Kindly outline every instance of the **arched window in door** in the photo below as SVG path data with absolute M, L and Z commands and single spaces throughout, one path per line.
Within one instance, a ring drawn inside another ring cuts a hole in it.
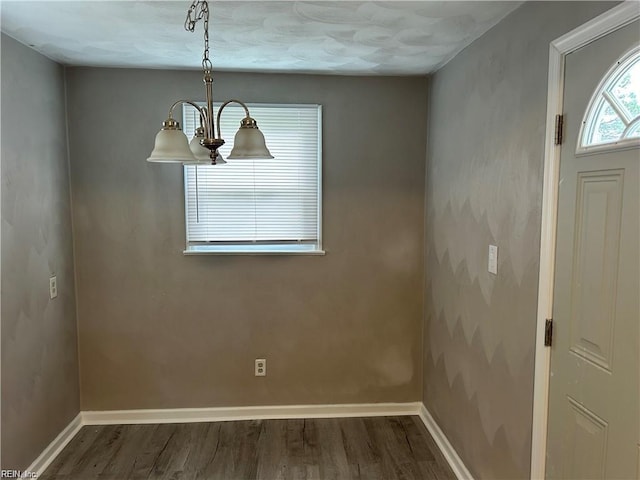
M 589 104 L 583 120 L 579 137 L 577 152 L 584 153 L 594 150 L 617 148 L 625 148 L 640 145 L 640 45 L 630 50 L 611 67 L 598 86 Z

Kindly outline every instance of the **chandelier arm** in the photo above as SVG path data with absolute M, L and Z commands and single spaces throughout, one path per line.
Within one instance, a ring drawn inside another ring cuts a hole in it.
M 178 100 L 172 104 L 169 110 L 169 118 L 173 118 L 173 114 L 175 107 L 181 104 L 188 104 L 192 106 L 199 112 L 201 126 L 204 122 L 205 127 L 205 131 L 209 131 L 209 128 L 214 129 L 210 124 L 209 117 L 207 109 L 198 105 L 192 101 L 186 100 Z
M 221 138 L 220 126 L 221 114 L 224 108 L 228 105 L 232 103 L 236 103 L 242 106 L 245 111 L 246 117 L 250 117 L 249 109 L 246 104 L 239 100 L 235 99 L 231 99 L 223 103 L 218 110 L 217 115 L 217 119 L 216 124 L 218 137 Z

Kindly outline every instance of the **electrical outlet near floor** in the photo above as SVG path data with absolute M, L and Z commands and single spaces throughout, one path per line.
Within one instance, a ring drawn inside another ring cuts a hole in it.
M 255 376 L 266 376 L 266 359 L 255 359 Z

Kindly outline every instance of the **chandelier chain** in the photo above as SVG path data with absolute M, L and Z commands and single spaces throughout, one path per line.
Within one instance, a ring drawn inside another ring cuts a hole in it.
M 185 31 L 194 32 L 196 24 L 199 20 L 203 20 L 204 26 L 204 49 L 202 63 L 203 70 L 208 71 L 212 71 L 212 63 L 209 57 L 209 8 L 207 0 L 193 0 L 193 1 L 187 13 L 187 16 L 184 25 Z

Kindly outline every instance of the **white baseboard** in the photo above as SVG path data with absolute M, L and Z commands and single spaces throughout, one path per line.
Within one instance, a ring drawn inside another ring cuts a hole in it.
M 428 430 L 455 474 L 459 480 L 473 480 L 473 477 L 456 451 L 440 428 L 424 405 L 420 403 L 419 415 Z
M 234 407 L 130 410 L 108 411 L 84 411 L 79 413 L 66 428 L 62 431 L 30 466 L 27 470 L 41 475 L 62 450 L 84 425 L 139 424 L 162 423 L 179 423 L 271 419 L 364 417 L 387 416 L 418 415 L 434 439 L 458 479 L 463 480 L 474 480 L 457 453 L 431 415 L 421 402 L 399 403 L 350 404 Z
M 241 407 L 159 409 L 106 411 L 82 411 L 83 424 L 88 425 L 168 423 L 180 423 L 267 419 L 319 418 L 362 417 L 408 415 L 418 415 L 422 404 L 418 402 L 408 403 L 346 404 L 326 405 L 255 406 Z
M 64 448 L 76 435 L 83 425 L 81 412 L 65 427 L 65 428 L 45 449 L 40 455 L 24 472 L 33 472 L 40 476 L 44 471 L 48 467 Z

